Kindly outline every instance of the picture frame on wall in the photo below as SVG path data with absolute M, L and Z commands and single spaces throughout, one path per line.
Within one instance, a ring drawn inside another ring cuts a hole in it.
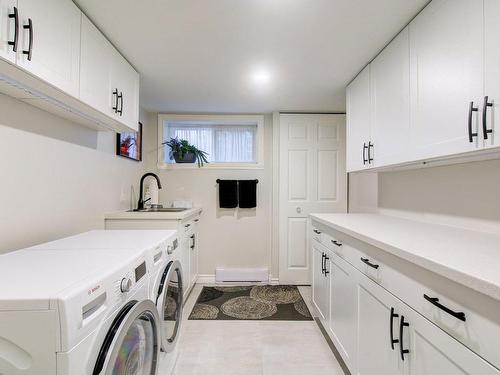
M 137 132 L 133 132 L 117 133 L 117 155 L 126 158 L 136 161 L 142 161 L 142 150 L 143 134 L 142 130 L 143 126 L 139 121 L 139 127 Z

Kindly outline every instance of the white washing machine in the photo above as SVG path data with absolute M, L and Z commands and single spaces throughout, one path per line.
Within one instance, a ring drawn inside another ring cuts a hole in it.
M 0 256 L 0 340 L 2 351 L 0 358 L 0 373 L 12 375 L 88 375 L 127 374 L 155 375 L 157 371 L 161 344 L 160 320 L 156 306 L 149 298 L 147 266 L 145 256 L 133 250 L 88 250 L 84 252 L 77 250 L 22 250 Z
M 118 250 L 135 249 L 146 256 L 149 280 L 149 296 L 157 307 L 161 322 L 160 328 L 161 334 L 161 374 L 166 375 L 170 373 L 175 363 L 177 356 L 177 343 L 179 338 L 183 312 L 183 283 L 181 263 L 175 259 L 178 247 L 177 232 L 173 230 L 94 230 L 66 238 L 35 246 L 27 250 L 65 250 L 69 249 L 85 251 L 95 249 L 111 249 Z

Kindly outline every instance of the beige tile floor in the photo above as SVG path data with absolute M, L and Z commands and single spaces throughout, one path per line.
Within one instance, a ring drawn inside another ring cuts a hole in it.
M 212 375 L 216 374 L 225 375 L 313 375 L 318 374 L 345 375 L 315 322 L 311 321 L 193 321 L 186 320 L 202 288 L 202 285 L 196 285 L 186 303 L 184 311 L 184 318 L 179 345 L 179 354 L 173 375 Z M 301 293 L 314 316 L 314 310 L 310 303 L 310 287 L 299 287 Z

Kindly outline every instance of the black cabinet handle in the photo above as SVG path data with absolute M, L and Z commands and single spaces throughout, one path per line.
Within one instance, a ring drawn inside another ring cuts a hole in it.
M 196 238 L 194 234 L 190 237 L 192 240 L 192 245 L 189 247 L 192 249 L 196 248 L 195 247 L 196 242 Z
M 402 361 L 404 361 L 404 355 L 409 353 L 410 352 L 409 349 L 404 349 L 403 346 L 404 342 L 403 338 L 404 332 L 404 327 L 409 327 L 409 323 L 407 322 L 405 322 L 405 320 L 404 316 L 401 316 L 399 334 L 400 332 L 400 352 Z
M 366 150 L 368 150 L 368 145 L 367 147 L 366 143 L 363 143 L 363 154 L 362 152 L 363 158 L 363 165 L 367 165 L 365 164 L 369 161 L 366 158 Z
M 325 277 L 331 272 L 329 271 L 328 270 L 326 266 L 326 262 L 330 259 L 325 253 L 325 257 L 324 260 L 325 258 L 324 265 L 325 263 L 324 268 L 324 273 Z
M 394 313 L 394 309 L 395 308 L 391 307 L 390 318 L 390 342 L 392 350 L 394 350 L 395 349 L 394 344 L 399 343 L 399 341 L 398 339 L 394 339 L 393 330 L 393 324 L 394 318 L 398 318 L 399 316 L 399 315 Z
M 339 247 L 343 246 L 341 245 L 343 244 L 335 240 L 331 240 L 332 243 L 337 246 Z
M 378 269 L 380 265 L 376 264 L 371 263 L 369 259 L 367 258 L 360 258 L 362 262 L 375 269 Z
M 325 272 L 325 256 L 326 256 L 323 252 L 322 255 L 322 274 L 326 273 Z
M 24 25 L 23 28 L 29 30 L 29 45 L 28 50 L 23 50 L 23 54 L 28 56 L 27 57 L 28 61 L 31 61 L 32 59 L 33 43 L 33 23 L 31 18 L 29 18 L 28 21 L 28 25 Z
M 190 224 L 186 224 L 185 227 L 188 228 L 192 225 Z
M 113 107 L 112 108 L 115 112 L 115 114 L 118 113 L 118 89 L 116 88 L 112 93 L 115 99 L 115 103 Z
M 321 231 L 319 231 L 315 229 L 314 228 L 313 232 L 319 235 L 320 233 L 321 235 Z
M 199 222 L 199 219 L 195 219 L 194 221 L 195 223 Z
M 368 145 L 368 162 L 370 165 L 373 161 L 374 160 L 371 154 L 371 151 L 373 147 L 374 149 L 374 144 L 370 141 Z
M 12 46 L 13 48 L 13 52 L 17 52 L 18 45 L 19 29 L 19 18 L 18 9 L 19 8 L 15 7 L 13 9 L 13 13 L 9 14 L 9 18 L 14 18 L 15 27 L 14 34 L 14 40 L 12 41 L 8 41 L 8 45 Z
M 432 304 L 442 310 L 460 320 L 465 322 L 466 321 L 466 317 L 464 312 L 456 312 L 443 305 L 439 303 L 439 298 L 433 297 L 429 297 L 428 295 L 424 294 L 424 298 Z
M 472 143 L 473 141 L 473 137 L 477 137 L 478 135 L 478 133 L 473 133 L 472 126 L 472 122 L 473 112 L 477 112 L 479 108 L 475 107 L 473 102 L 470 102 L 469 108 L 468 121 L 468 128 L 469 142 Z
M 120 92 L 119 96 L 118 94 L 117 97 L 117 108 L 118 106 L 118 100 L 120 101 L 121 105 L 120 104 L 120 109 L 117 109 L 117 112 L 121 117 L 123 113 L 123 92 Z
M 489 97 L 485 95 L 484 100 L 482 118 L 483 132 L 483 136 L 484 140 L 488 140 L 488 134 L 492 133 L 494 129 L 488 129 L 487 126 L 487 111 L 488 107 L 492 107 L 493 105 L 494 104 L 488 101 Z

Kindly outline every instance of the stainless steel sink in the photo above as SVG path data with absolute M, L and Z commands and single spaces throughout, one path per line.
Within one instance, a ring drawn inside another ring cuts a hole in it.
M 181 212 L 188 210 L 188 208 L 176 208 L 170 207 L 168 208 L 149 208 L 138 210 L 136 209 L 132 210 L 127 211 L 129 212 L 174 212 L 172 213 Z

